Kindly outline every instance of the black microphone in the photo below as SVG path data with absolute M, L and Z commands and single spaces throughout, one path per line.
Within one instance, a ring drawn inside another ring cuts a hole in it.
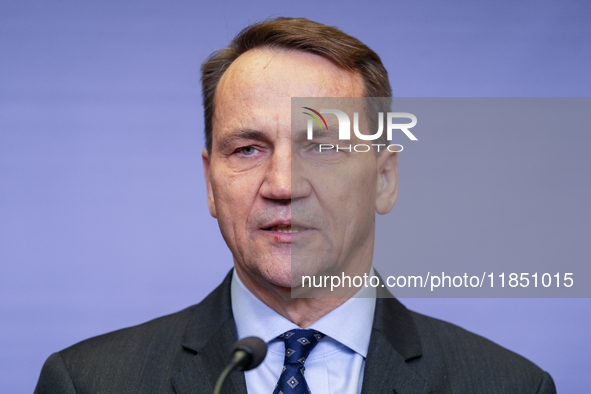
M 223 385 L 228 375 L 235 369 L 246 371 L 256 368 L 265 358 L 267 350 L 267 345 L 263 340 L 257 337 L 248 337 L 240 340 L 234 344 L 232 351 L 232 360 L 220 375 L 216 384 L 213 394 L 220 394 Z

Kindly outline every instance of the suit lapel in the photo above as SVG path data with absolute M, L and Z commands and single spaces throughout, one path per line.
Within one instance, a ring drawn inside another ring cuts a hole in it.
M 366 361 L 362 390 L 362 394 L 385 393 L 408 394 L 426 394 L 430 391 L 426 380 L 408 365 L 407 361 L 421 357 L 422 352 L 419 334 L 410 312 L 395 298 L 377 298 L 376 303 L 376 308 L 372 333 Z
M 232 272 L 230 272 L 222 284 L 197 306 L 192 317 L 187 326 L 183 342 L 184 351 L 193 354 L 189 361 L 180 367 L 179 371 L 172 377 L 172 384 L 177 394 L 211 393 L 220 374 L 230 360 L 230 351 L 237 338 L 236 329 L 231 307 L 230 287 Z M 224 393 L 246 393 L 246 385 L 243 372 L 233 372 L 228 378 L 224 386 Z
M 409 366 L 408 361 L 419 358 L 422 352 L 419 334 L 410 312 L 395 298 L 377 298 L 375 315 L 365 368 L 362 390 L 362 394 L 394 393 L 399 394 L 426 394 L 430 391 L 425 379 Z M 172 378 L 172 384 L 177 394 L 211 393 L 219 375 L 229 361 L 231 348 L 237 339 L 236 329 L 231 307 L 230 285 L 232 272 L 230 272 L 222 284 L 197 306 L 187 326 L 183 341 L 183 347 L 189 358 Z M 224 387 L 224 393 L 246 394 L 246 385 L 243 372 L 233 372 L 229 377 Z

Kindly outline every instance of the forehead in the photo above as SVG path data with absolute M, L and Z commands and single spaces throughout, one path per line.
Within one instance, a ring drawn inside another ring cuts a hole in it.
M 235 60 L 221 78 L 215 97 L 214 129 L 228 120 L 238 117 L 257 117 L 274 118 L 278 121 L 289 122 L 290 115 L 291 97 L 360 97 L 364 95 L 364 82 L 359 74 L 339 67 L 324 57 L 300 51 L 264 48 L 258 48 L 246 52 Z

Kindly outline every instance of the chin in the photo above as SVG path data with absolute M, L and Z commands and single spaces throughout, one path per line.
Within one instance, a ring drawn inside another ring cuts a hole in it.
M 291 281 L 292 275 L 291 262 L 289 261 L 278 263 L 276 259 L 274 262 L 268 265 L 265 269 L 261 270 L 262 277 L 268 282 L 273 284 L 277 286 L 289 288 L 291 287 Z

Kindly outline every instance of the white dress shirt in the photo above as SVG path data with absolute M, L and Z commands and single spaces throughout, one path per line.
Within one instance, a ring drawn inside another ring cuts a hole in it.
M 360 394 L 365 364 L 372 328 L 375 308 L 375 297 L 368 298 L 351 298 L 313 324 L 310 328 L 327 335 L 311 352 L 305 363 L 305 378 L 313 394 Z M 253 370 L 245 372 L 247 392 L 257 394 L 272 393 L 280 376 L 284 363 L 285 346 L 283 340 L 276 337 L 291 329 L 300 328 L 273 310 L 257 298 L 242 282 L 234 270 L 231 286 L 231 301 L 239 339 L 255 335 L 268 343 L 268 352 L 262 364 Z

